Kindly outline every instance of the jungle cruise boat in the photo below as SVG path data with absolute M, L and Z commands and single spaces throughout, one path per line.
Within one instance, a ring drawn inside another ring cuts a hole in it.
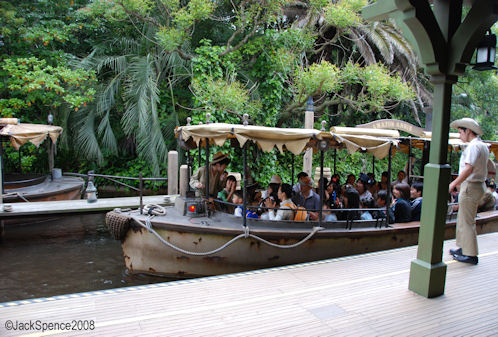
M 50 174 L 26 174 L 16 173 L 4 174 L 4 168 L 0 167 L 2 178 L 2 199 L 4 203 L 43 201 L 69 200 L 80 199 L 84 188 L 84 179 L 77 177 L 62 176 L 60 169 L 53 169 L 53 146 L 62 132 L 62 128 L 58 126 L 38 124 L 19 123 L 18 119 L 14 118 L 0 118 L 0 138 L 2 143 L 0 145 L 0 156 L 3 157 L 3 142 L 8 143 L 17 150 L 29 141 L 37 147 L 48 138 L 50 139 L 49 154 Z
M 418 242 L 419 222 L 388 224 L 382 208 L 377 210 L 380 216 L 372 220 L 349 220 L 324 222 L 320 213 L 319 221 L 277 221 L 238 217 L 214 208 L 211 202 L 188 193 L 176 197 L 174 206 L 163 207 L 151 204 L 134 211 L 116 210 L 107 214 L 106 220 L 111 233 L 115 238 L 121 240 L 126 267 L 130 273 L 144 273 L 184 278 L 231 273 L 318 260 L 414 245 Z M 289 151 L 294 155 L 299 155 L 309 148 L 320 154 L 320 176 L 323 177 L 323 156 L 325 151 L 343 149 L 351 153 L 357 151 L 370 153 L 377 159 L 389 157 L 389 175 L 393 151 L 404 149 L 402 145 L 407 143 L 400 137 L 398 131 L 367 127 L 349 128 L 333 127 L 329 130 L 301 129 L 287 129 L 249 125 L 246 119 L 243 125 L 218 123 L 177 127 L 176 132 L 179 143 L 187 149 L 206 147 L 206 168 L 209 164 L 209 147 L 213 145 L 221 146 L 227 142 L 240 149 L 244 170 L 243 179 L 244 193 L 243 214 L 252 207 L 247 204 L 248 168 L 248 146 L 256 146 L 265 152 L 277 148 L 281 151 Z M 498 231 L 498 211 L 491 211 L 477 215 L 477 233 Z M 449 207 L 445 233 L 446 240 L 454 237 L 456 216 Z M 324 187 L 320 185 L 320 195 L 323 196 Z

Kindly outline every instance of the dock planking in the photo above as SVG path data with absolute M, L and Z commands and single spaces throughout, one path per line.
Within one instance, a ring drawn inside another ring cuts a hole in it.
M 0 204 L 0 219 L 4 219 L 28 216 L 67 214 L 76 213 L 80 213 L 103 212 L 112 210 L 116 208 L 131 208 L 135 209 L 139 207 L 140 203 L 140 197 L 135 197 L 99 198 L 96 202 L 88 203 L 86 199 L 76 200 L 48 201 L 38 202 L 6 203 L 2 206 L 8 205 L 11 206 L 12 211 L 6 212 Z M 164 205 L 173 203 L 176 195 L 158 195 L 156 196 L 143 196 L 143 205 L 150 204 Z
M 450 336 L 461 335 L 486 336 L 498 334 L 498 268 L 498 233 L 479 235 L 479 265 L 473 266 L 452 261 L 446 251 L 454 246 L 454 240 L 445 241 L 443 257 L 448 266 L 445 295 L 429 300 L 408 290 L 408 283 L 410 263 L 416 256 L 416 246 L 379 252 L 243 273 L 101 291 L 6 303 L 0 303 L 0 336 L 45 335 L 36 331 L 5 331 L 6 320 L 18 321 L 69 322 L 76 320 L 95 320 L 95 331 L 47 331 L 46 335 L 77 336 L 81 335 L 158 336 L 273 336 L 277 335 L 296 336 L 321 336 L 325 335 L 354 336 L 363 335 L 418 336 L 433 335 Z

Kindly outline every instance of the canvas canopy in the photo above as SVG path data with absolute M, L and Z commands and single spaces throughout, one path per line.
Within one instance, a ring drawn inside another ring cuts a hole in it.
M 375 137 L 368 135 L 350 135 L 331 132 L 326 132 L 313 129 L 279 128 L 249 125 L 246 126 L 237 124 L 214 123 L 208 124 L 178 127 L 175 133 L 180 136 L 183 141 L 193 140 L 198 147 L 204 139 L 208 138 L 210 142 L 219 146 L 223 145 L 226 140 L 232 138 L 236 138 L 241 146 L 245 144 L 247 140 L 251 140 L 260 146 L 263 151 L 271 151 L 275 146 L 282 152 L 284 148 L 296 155 L 301 154 L 305 148 L 311 146 L 320 140 L 327 140 L 330 147 L 341 148 L 346 148 L 350 153 L 361 150 L 372 153 L 379 158 L 383 158 L 388 155 L 390 144 L 397 144 L 397 140 L 385 138 Z
M 56 143 L 57 139 L 62 132 L 63 131 L 62 127 L 58 126 L 35 124 L 26 124 L 22 123 L 13 125 L 14 124 L 5 125 L 0 131 L 0 135 L 9 137 L 12 145 L 17 151 L 23 145 L 28 142 L 32 143 L 36 146 L 38 146 L 49 136 L 54 143 Z

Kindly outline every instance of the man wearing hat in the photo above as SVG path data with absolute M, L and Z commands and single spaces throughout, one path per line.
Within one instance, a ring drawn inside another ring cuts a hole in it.
M 481 141 L 480 137 L 483 133 L 478 123 L 474 120 L 470 118 L 462 118 L 451 123 L 450 128 L 458 129 L 461 141 L 468 143 L 468 145 L 462 154 L 460 160 L 458 177 L 449 185 L 450 193 L 455 187 L 460 186 L 459 201 L 459 208 L 457 217 L 456 234 L 456 241 L 457 249 L 450 249 L 450 254 L 452 254 L 454 259 L 460 262 L 470 263 L 474 265 L 478 263 L 478 252 L 475 220 L 478 204 L 486 189 L 484 182 L 487 176 L 487 163 L 489 156 L 489 151 L 487 146 Z
M 219 152 L 214 155 L 212 160 L 210 161 L 209 170 L 209 196 L 215 196 L 224 188 L 223 183 L 220 178 L 221 174 L 225 171 L 226 167 L 230 162 L 230 159 L 226 155 L 221 152 Z M 191 178 L 189 183 L 192 188 L 196 190 L 196 195 L 206 196 L 206 166 L 201 166 Z

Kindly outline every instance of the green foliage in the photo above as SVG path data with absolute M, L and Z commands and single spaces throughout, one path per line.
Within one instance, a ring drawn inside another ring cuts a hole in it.
M 178 48 L 182 44 L 185 37 L 183 30 L 167 27 L 161 27 L 156 34 L 156 38 L 157 38 L 159 43 L 167 52 L 171 52 Z
M 25 100 L 25 105 L 14 99 L 0 99 L 1 106 L 5 106 L 6 110 L 1 109 L 0 114 L 5 115 L 8 113 L 25 106 L 30 106 L 34 103 L 56 107 L 63 103 L 67 104 L 72 108 L 78 110 L 81 106 L 85 106 L 94 99 L 95 93 L 93 86 L 95 83 L 95 75 L 93 71 L 86 71 L 82 69 L 73 70 L 63 66 L 54 67 L 47 64 L 45 60 L 34 57 L 29 58 L 5 59 L 2 65 L 2 69 L 6 71 L 9 76 L 9 81 L 7 86 L 11 91 L 12 95 L 19 96 Z
M 313 64 L 308 68 L 300 72 L 296 76 L 296 90 L 300 98 L 303 94 L 306 97 L 320 94 L 326 92 L 331 93 L 339 91 L 342 87 L 339 68 L 335 65 L 331 64 L 326 61 L 321 61 L 323 62 Z
M 480 124 L 484 132 L 483 139 L 494 140 L 498 140 L 498 107 L 497 103 L 498 99 L 498 75 L 492 71 L 484 71 L 480 72 L 469 69 L 465 75 L 460 77 L 459 81 L 454 88 L 454 97 L 452 101 L 452 120 L 467 117 L 476 119 Z
M 330 2 L 324 9 L 324 18 L 326 22 L 336 27 L 341 29 L 345 29 L 351 27 L 359 26 L 363 21 L 360 14 L 361 9 L 369 3 L 365 0 L 340 0 L 336 2 Z

